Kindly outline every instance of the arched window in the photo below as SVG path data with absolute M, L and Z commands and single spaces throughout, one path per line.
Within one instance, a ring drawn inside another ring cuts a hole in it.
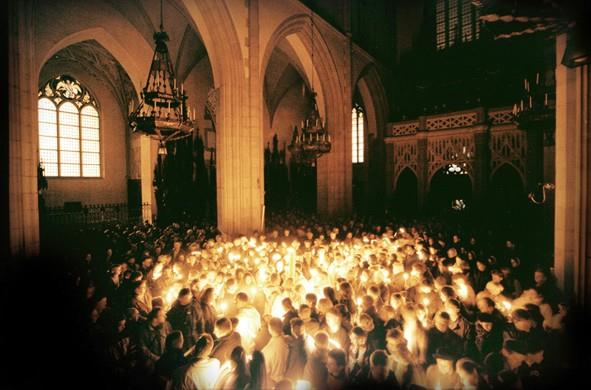
M 352 110 L 352 163 L 364 163 L 364 113 L 362 107 L 356 104 L 355 104 Z
M 101 177 L 100 150 L 100 124 L 96 101 L 84 87 L 76 80 L 69 76 L 63 75 L 55 78 L 46 83 L 38 92 L 39 154 L 40 161 L 45 170 L 45 175 L 49 177 Z

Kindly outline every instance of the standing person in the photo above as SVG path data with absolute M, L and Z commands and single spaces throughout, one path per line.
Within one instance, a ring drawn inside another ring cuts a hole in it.
M 164 352 L 166 338 L 170 331 L 168 323 L 166 321 L 166 315 L 163 309 L 158 307 L 152 310 L 149 314 L 146 321 L 140 325 L 138 339 L 138 351 L 140 355 L 140 362 L 150 373 L 153 372 L 155 363 L 158 361 Z
M 449 328 L 450 322 L 450 315 L 446 312 L 439 312 L 435 317 L 435 325 L 427 332 L 427 362 L 431 364 L 435 362 L 434 357 L 437 350 L 441 347 L 446 347 L 452 350 L 456 354 L 462 353 L 462 343 L 460 338 Z
M 231 356 L 232 351 L 239 346 L 241 347 L 241 338 L 240 334 L 234 331 L 232 323 L 229 318 L 223 317 L 216 321 L 214 331 L 216 338 L 212 352 L 212 356 L 220 361 L 223 365 Z
M 369 357 L 371 353 L 367 343 L 367 333 L 360 327 L 353 327 L 351 335 L 351 342 L 348 355 L 347 373 L 350 379 L 354 382 L 361 378 L 366 378 L 369 368 Z
M 285 336 L 287 342 L 289 347 L 289 354 L 287 371 L 285 376 L 291 380 L 294 381 L 301 377 L 307 360 L 307 355 L 305 345 L 303 322 L 300 318 L 293 318 L 291 321 L 291 336 Z
M 323 331 L 318 331 L 314 337 L 315 349 L 309 356 L 304 370 L 304 379 L 310 382 L 312 389 L 325 389 L 327 385 L 328 375 L 328 371 L 326 366 L 328 354 L 329 340 L 328 334 Z
M 200 304 L 202 311 L 204 328 L 204 332 L 209 334 L 213 334 L 216 318 L 216 311 L 213 305 L 214 299 L 214 289 L 211 287 L 207 287 L 203 292 L 200 298 Z
M 341 390 L 346 389 L 348 382 L 348 378 L 346 374 L 346 354 L 344 350 L 340 349 L 335 349 L 330 351 L 329 351 L 326 365 L 328 373 L 327 386 L 326 385 L 327 390 Z
M 247 354 L 251 354 L 254 350 L 256 336 L 261 328 L 261 317 L 256 308 L 249 303 L 249 298 L 247 294 L 243 292 L 239 292 L 236 297 L 236 303 L 238 324 L 235 330 L 240 334 L 242 341 L 242 346 L 244 347 Z
M 213 389 L 218 378 L 220 369 L 220 364 L 218 360 L 210 357 L 211 352 L 213 348 L 213 338 L 208 334 L 204 334 L 199 339 L 195 345 L 195 349 L 194 353 L 196 358 L 193 362 L 177 369 L 173 375 L 173 389 L 178 390 L 208 390 Z
M 370 361 L 369 374 L 363 382 L 361 382 L 363 388 L 374 389 L 391 389 L 393 390 L 400 389 L 400 387 L 393 372 L 388 369 L 388 358 L 386 352 L 380 349 L 373 352 L 370 356 L 369 361 Z
M 435 389 L 460 389 L 460 379 L 454 368 L 455 355 L 453 351 L 443 346 L 442 346 L 432 355 L 436 363 L 431 365 L 427 368 L 426 375 L 428 388 Z
M 223 365 L 218 379 L 215 385 L 215 390 L 244 390 L 249 383 L 250 379 L 247 366 L 245 349 L 240 346 L 236 346 L 230 354 L 229 365 Z
M 178 297 L 171 308 L 167 313 L 167 319 L 173 330 L 177 330 L 182 332 L 184 341 L 183 348 L 184 352 L 194 345 L 198 337 L 198 329 L 203 327 L 198 325 L 198 322 L 203 321 L 192 302 L 193 298 L 190 288 L 182 288 L 179 292 Z
M 249 364 L 249 368 L 250 380 L 246 387 L 247 390 L 251 390 L 268 389 L 270 385 L 267 375 L 266 364 L 264 355 L 259 351 L 255 350 L 252 355 L 252 359 Z
M 148 315 L 153 309 L 152 304 L 152 296 L 150 292 L 147 287 L 147 283 L 144 279 L 143 281 L 135 282 L 133 286 L 131 302 L 131 307 L 137 309 L 142 319 L 146 319 Z
M 159 360 L 155 363 L 155 371 L 157 384 L 159 389 L 165 389 L 172 384 L 172 375 L 177 369 L 187 364 L 188 362 L 183 352 L 183 346 L 184 340 L 183 333 L 177 330 L 178 331 L 173 331 L 167 336 L 165 349 L 163 354 Z
M 265 357 L 266 367 L 270 382 L 274 384 L 282 380 L 286 372 L 289 355 L 289 347 L 283 335 L 283 325 L 281 319 L 274 317 L 269 320 L 268 328 L 271 338 L 267 344 L 262 350 L 262 352 Z

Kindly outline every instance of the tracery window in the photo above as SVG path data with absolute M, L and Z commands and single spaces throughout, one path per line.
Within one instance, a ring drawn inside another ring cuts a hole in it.
M 75 79 L 66 75 L 61 75 L 47 82 L 38 92 L 39 152 L 40 162 L 45 170 L 45 175 L 49 177 L 101 177 L 100 119 L 97 109 L 97 103 L 88 90 Z
M 436 45 L 437 49 L 444 49 L 460 42 L 468 42 L 478 39 L 480 34 L 479 9 L 472 5 L 472 0 L 436 0 L 435 7 L 436 27 Z

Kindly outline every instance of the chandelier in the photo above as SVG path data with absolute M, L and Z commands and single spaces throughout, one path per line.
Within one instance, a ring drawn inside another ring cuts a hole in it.
M 543 75 L 538 72 L 535 78 L 535 83 L 524 77 L 524 88 L 520 102 L 513 105 L 513 112 L 514 120 L 521 129 L 536 128 L 553 128 L 554 124 L 554 110 L 549 104 L 549 99 L 552 93 L 551 89 L 546 84 Z
M 311 24 L 311 46 L 312 80 L 311 97 L 312 109 L 302 123 L 301 129 L 295 128 L 288 148 L 293 158 L 302 163 L 314 165 L 318 157 L 331 151 L 331 138 L 326 127 L 326 123 L 321 117 L 319 112 L 314 89 L 314 52 L 313 15 L 312 11 L 310 16 Z
M 163 29 L 162 0 L 161 1 L 160 30 L 153 35 L 156 46 L 146 84 L 140 95 L 141 99 L 139 105 L 129 114 L 129 123 L 132 131 L 145 134 L 159 141 L 162 149 L 167 141 L 173 141 L 191 135 L 193 130 L 193 122 L 195 118 L 195 111 L 191 112 L 186 105 L 187 96 L 182 85 L 178 88 L 166 42 L 169 40 L 168 34 Z

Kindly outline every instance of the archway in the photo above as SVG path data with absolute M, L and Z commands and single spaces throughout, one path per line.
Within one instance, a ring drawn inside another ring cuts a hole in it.
M 493 173 L 489 186 L 488 197 L 488 208 L 489 214 L 494 221 L 504 224 L 513 222 L 522 219 L 525 208 L 527 204 L 522 178 L 514 167 L 508 164 L 504 164 Z
M 395 215 L 403 218 L 407 218 L 415 216 L 418 210 L 418 180 L 415 173 L 407 166 L 399 175 L 396 181 L 395 191 L 392 208 Z
M 453 215 L 454 212 L 463 213 L 471 209 L 472 203 L 472 182 L 469 174 L 465 171 L 457 171 L 453 163 L 442 167 L 431 177 L 426 207 L 427 214 L 445 216 Z

